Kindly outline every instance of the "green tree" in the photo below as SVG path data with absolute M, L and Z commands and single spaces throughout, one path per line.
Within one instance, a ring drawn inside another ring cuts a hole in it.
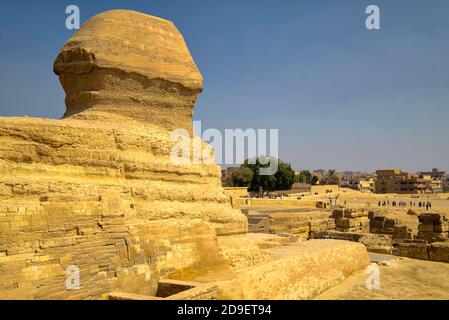
M 264 165 L 257 159 L 251 162 L 247 160 L 242 165 L 239 170 L 243 170 L 243 168 L 247 168 L 251 171 L 253 175 L 249 186 L 249 190 L 255 192 L 259 192 L 260 188 L 264 191 L 285 190 L 289 190 L 292 186 L 294 181 L 294 177 L 295 173 L 290 164 L 285 163 L 279 160 L 272 158 L 264 158 L 262 162 L 268 164 Z M 269 167 L 269 160 L 278 162 L 278 168 L 277 172 L 273 175 L 261 175 L 259 169 Z M 249 178 L 249 171 L 245 170 L 245 176 Z
M 443 191 L 444 193 L 448 193 L 449 191 L 449 180 L 447 181 L 445 181 L 443 187 Z
M 253 178 L 254 174 L 252 170 L 250 168 L 241 166 L 237 171 L 235 171 L 232 176 L 233 184 L 233 185 L 239 187 L 248 187 L 250 184 Z
M 311 185 L 316 185 L 318 183 L 319 179 L 316 175 L 312 175 L 314 176 L 311 178 Z
M 328 170 L 325 177 L 322 181 L 323 184 L 330 185 L 338 185 L 340 181 L 339 182 L 339 178 L 337 175 L 335 170 Z
M 307 170 L 302 170 L 298 176 L 295 176 L 295 182 L 300 183 L 305 183 L 310 184 L 312 180 L 312 174 Z
M 280 160 L 278 166 L 278 170 L 274 175 L 276 180 L 275 187 L 276 190 L 290 190 L 294 182 L 294 171 L 291 166 L 290 164 L 285 163 L 281 161 Z

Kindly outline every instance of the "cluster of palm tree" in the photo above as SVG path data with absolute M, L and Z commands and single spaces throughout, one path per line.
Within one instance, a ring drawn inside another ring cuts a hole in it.
M 335 170 L 328 170 L 324 178 L 322 179 L 321 179 L 320 183 L 324 185 L 338 185 L 340 181 L 340 180 Z
M 323 185 L 335 185 L 339 184 L 340 180 L 336 172 L 336 170 L 329 170 L 327 171 L 325 176 L 320 180 L 317 176 L 312 174 L 311 172 L 307 170 L 302 170 L 299 175 L 295 176 L 295 183 L 304 183 L 314 185 L 318 183 L 318 181 Z

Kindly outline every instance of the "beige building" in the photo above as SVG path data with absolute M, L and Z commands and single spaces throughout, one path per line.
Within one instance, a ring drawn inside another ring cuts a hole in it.
M 428 181 L 429 187 L 432 193 L 440 193 L 444 192 L 445 187 L 445 183 L 447 183 L 447 175 L 445 171 L 441 171 L 436 168 L 433 168 L 432 171 L 426 172 L 421 172 L 418 174 Z
M 444 180 L 439 179 L 437 178 L 433 178 L 429 176 L 424 176 L 428 182 L 429 187 L 432 193 L 443 193 L 444 191 Z
M 376 170 L 375 189 L 376 193 L 384 194 L 388 193 L 405 194 L 423 194 L 431 192 L 429 184 L 429 180 L 419 176 L 399 170 Z
M 363 178 L 359 180 L 359 188 L 358 190 L 362 192 L 369 192 L 373 193 L 375 190 L 375 183 L 374 178 L 370 177 L 371 178 Z

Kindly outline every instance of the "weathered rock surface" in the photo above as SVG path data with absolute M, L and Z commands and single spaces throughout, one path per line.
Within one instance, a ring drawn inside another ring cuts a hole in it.
M 123 116 L 126 121 L 130 118 L 146 123 L 151 123 L 171 130 L 179 128 L 192 128 L 193 107 L 202 88 L 202 78 L 181 35 L 172 22 L 136 12 L 121 10 L 115 10 L 100 14 L 89 20 L 73 38 L 68 41 L 54 63 L 54 72 L 59 75 L 61 83 L 67 95 L 66 100 L 67 110 L 65 116 L 93 120 L 104 119 L 120 121 Z
M 354 273 L 365 268 L 371 262 L 365 248 L 362 244 L 333 240 L 311 240 L 296 245 L 279 247 L 269 250 L 274 258 L 254 267 L 237 273 L 233 280 L 218 282 L 219 297 L 223 299 L 243 299 L 247 300 L 258 299 L 274 299 L 278 300 L 291 299 L 295 300 L 310 299 L 338 284 Z

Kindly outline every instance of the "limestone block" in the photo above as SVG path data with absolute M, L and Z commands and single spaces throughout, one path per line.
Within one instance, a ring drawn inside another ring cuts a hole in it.
M 407 257 L 417 259 L 425 260 L 429 260 L 429 252 L 428 247 L 426 243 L 409 243 L 403 242 L 405 243 L 395 243 L 393 246 L 393 252 L 392 250 L 393 255 Z
M 311 220 L 309 224 L 310 232 L 317 232 L 331 230 L 335 230 L 336 226 L 335 221 L 334 219 L 328 218 L 329 219 L 325 219 Z
M 351 228 L 356 227 L 367 226 L 369 223 L 369 219 L 366 217 L 361 217 L 357 218 L 340 218 L 335 221 L 336 222 L 336 226 L 342 228 Z
M 423 223 L 418 225 L 418 231 L 423 232 L 434 232 L 434 225 L 432 224 L 423 224 Z
M 437 242 L 431 244 L 429 250 L 430 260 L 434 261 L 449 262 L 449 242 Z
M 334 209 L 332 213 L 332 217 L 335 219 L 343 218 L 344 216 L 345 210 L 343 209 Z
M 440 224 L 434 224 L 434 232 L 439 233 L 444 233 L 449 232 L 449 224 L 448 222 L 444 222 Z
M 426 213 L 418 216 L 419 222 L 422 223 L 428 224 L 439 223 L 443 222 L 444 218 L 441 214 L 437 213 Z
M 410 230 L 407 226 L 395 225 L 393 229 L 393 239 L 413 239 L 413 233 L 411 229 Z
M 416 238 L 426 240 L 430 242 L 436 242 L 445 241 L 449 238 L 448 233 L 427 232 L 426 232 L 419 231 Z
M 351 208 L 349 209 L 345 209 L 344 212 L 344 217 L 349 218 L 367 217 L 368 216 L 368 212 L 364 209 L 363 208 L 359 209 Z
M 274 248 L 269 250 L 278 258 L 272 261 L 238 273 L 233 280 L 217 282 L 220 299 L 270 300 L 285 299 L 299 300 L 304 299 L 311 299 L 327 289 L 340 283 L 352 274 L 365 268 L 370 262 L 366 249 L 362 244 L 335 240 L 312 240 L 292 246 Z
M 392 254 L 393 248 L 393 241 L 390 237 L 383 235 L 376 235 L 368 234 L 370 235 L 365 235 L 361 237 L 360 236 L 359 242 L 365 245 L 366 246 L 368 251 L 383 254 Z

